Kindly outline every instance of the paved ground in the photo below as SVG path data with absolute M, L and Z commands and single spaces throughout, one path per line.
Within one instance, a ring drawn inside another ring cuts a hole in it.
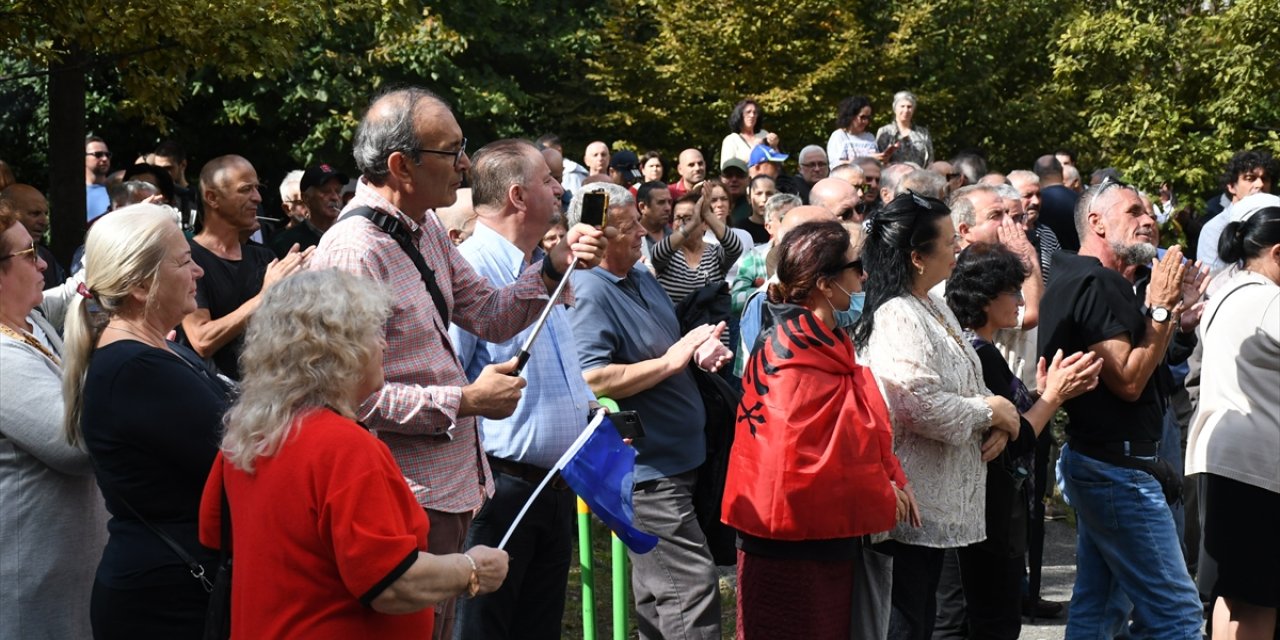
M 1069 601 L 1075 578 L 1075 528 L 1065 520 L 1046 521 L 1045 550 L 1042 577 L 1042 598 L 1065 603 Z M 1059 640 L 1064 638 L 1066 614 L 1061 617 L 1051 620 L 1040 620 L 1035 623 L 1024 622 L 1021 636 L 1022 640 Z

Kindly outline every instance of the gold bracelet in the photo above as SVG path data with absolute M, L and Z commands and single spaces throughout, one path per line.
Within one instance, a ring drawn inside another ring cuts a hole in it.
M 475 597 L 479 591 L 478 567 L 474 559 L 467 553 L 461 554 L 467 559 L 471 567 L 471 573 L 468 582 L 468 595 L 471 597 Z

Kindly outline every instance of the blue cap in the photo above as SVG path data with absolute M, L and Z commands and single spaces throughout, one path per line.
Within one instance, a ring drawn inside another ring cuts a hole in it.
M 782 162 L 787 160 L 790 156 L 774 149 L 770 146 L 761 144 L 752 148 L 748 164 L 749 167 L 754 167 L 765 162 Z

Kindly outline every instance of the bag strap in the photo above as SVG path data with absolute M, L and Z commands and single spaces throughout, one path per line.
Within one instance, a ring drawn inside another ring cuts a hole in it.
M 396 217 L 366 206 L 350 210 L 342 216 L 339 220 L 354 216 L 363 217 L 394 239 L 411 260 L 419 272 L 431 298 L 445 326 L 449 326 L 449 311 L 437 283 L 434 272 L 427 264 L 407 229 Z
M 1236 287 L 1224 294 L 1214 311 L 1214 313 L 1205 325 L 1204 332 L 1206 334 L 1213 321 L 1228 297 L 1238 291 L 1250 285 L 1261 285 L 1261 283 L 1250 281 L 1252 282 L 1246 282 Z
M 137 519 L 155 535 L 181 560 L 193 577 L 199 581 L 206 592 L 212 592 L 213 584 L 206 575 L 204 567 L 179 544 L 170 536 L 147 520 L 127 501 L 118 494 L 112 496 L 121 502 L 133 515 Z

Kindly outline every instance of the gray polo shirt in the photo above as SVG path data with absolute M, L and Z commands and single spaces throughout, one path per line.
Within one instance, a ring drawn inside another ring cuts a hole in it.
M 574 271 L 572 275 L 576 302 L 571 317 L 583 372 L 613 364 L 632 364 L 660 357 L 682 336 L 670 299 L 651 273 L 637 265 L 622 279 L 601 268 Z M 686 369 L 631 397 L 616 400 L 621 410 L 634 410 L 640 415 L 646 435 L 634 443 L 638 454 L 634 481 L 639 482 L 676 475 L 699 467 L 705 459 L 705 409 L 695 381 Z

